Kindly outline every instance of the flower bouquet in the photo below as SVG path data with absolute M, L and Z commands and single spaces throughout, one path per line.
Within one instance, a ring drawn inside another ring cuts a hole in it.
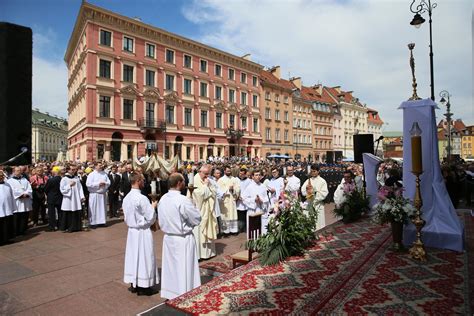
M 382 186 L 378 192 L 378 196 L 379 202 L 374 207 L 374 221 L 380 224 L 390 223 L 394 222 L 401 223 L 406 223 L 410 217 L 414 216 L 416 209 L 412 204 L 411 200 L 403 197 L 403 187 L 391 186 Z
M 279 201 L 272 210 L 267 228 L 267 233 L 256 239 L 247 241 L 247 246 L 257 251 L 260 255 L 260 263 L 263 265 L 273 265 L 279 263 L 288 257 L 303 254 L 305 250 L 317 237 L 315 233 L 318 214 L 316 210 L 312 199 L 303 203 L 296 197 L 284 191 L 280 197 Z
M 394 250 L 399 251 L 403 251 L 404 249 L 402 242 L 403 238 L 403 224 L 407 222 L 409 218 L 414 216 L 416 210 L 414 206 L 412 205 L 411 200 L 403 197 L 403 187 L 399 187 L 395 186 L 382 186 L 378 192 L 378 196 L 379 202 L 374 207 L 374 220 L 376 223 L 383 224 L 390 223 L 392 228 L 393 246 Z
M 355 221 L 361 217 L 362 213 L 366 213 L 369 209 L 369 197 L 365 197 L 362 190 L 358 190 L 354 183 L 343 183 L 343 201 L 337 204 L 333 212 L 336 216 L 341 217 L 343 222 L 347 223 Z

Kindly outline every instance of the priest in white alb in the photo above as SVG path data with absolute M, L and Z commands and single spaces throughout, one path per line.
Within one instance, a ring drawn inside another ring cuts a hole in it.
M 60 190 L 63 196 L 61 207 L 63 214 L 60 225 L 61 228 L 68 232 L 81 231 L 82 204 L 85 200 L 85 196 L 83 190 L 79 177 L 77 175 L 77 166 L 73 165 L 67 166 L 65 177 L 62 178 L 60 184 Z
M 294 175 L 294 167 L 292 166 L 288 166 L 287 169 L 287 175 L 285 180 L 286 184 L 285 186 L 285 190 L 294 196 L 298 196 L 300 192 L 301 184 L 301 182 L 299 178 Z
M 96 228 L 97 225 L 104 225 L 104 227 L 106 223 L 107 205 L 107 199 L 106 195 L 108 188 L 110 185 L 110 180 L 108 176 L 103 169 L 103 166 L 101 162 L 97 163 L 94 171 L 88 175 L 86 183 L 89 193 L 89 219 L 91 228 Z
M 203 165 L 200 170 L 194 177 L 194 189 L 192 197 L 195 202 L 197 207 L 200 211 L 201 217 L 201 223 L 193 229 L 193 233 L 195 237 L 197 245 L 198 257 L 201 259 L 207 259 L 216 256 L 215 241 L 217 238 L 217 220 L 214 213 L 216 200 L 216 193 L 215 189 L 211 184 L 208 178 L 210 174 L 211 169 L 209 165 Z
M 266 234 L 269 217 L 269 208 L 270 202 L 267 187 L 261 182 L 262 176 L 260 170 L 255 170 L 250 172 L 252 176 L 252 180 L 246 189 L 242 198 L 247 207 L 247 236 L 248 238 L 249 222 L 249 216 L 259 213 L 262 213 L 261 222 L 262 226 L 261 228 L 262 234 Z
M 157 202 L 150 203 L 147 197 L 141 194 L 141 190 L 144 186 L 144 179 L 142 175 L 136 172 L 130 174 L 129 179 L 131 183 L 131 190 L 126 196 L 123 201 L 122 207 L 124 212 L 124 220 L 128 227 L 127 241 L 125 251 L 124 282 L 131 284 L 129 291 L 138 295 L 152 295 L 156 293 L 154 286 L 159 283 L 159 278 L 158 269 L 156 263 L 152 231 L 157 229 L 154 225 L 156 218 L 156 214 L 155 210 Z
M 0 170 L 0 245 L 8 243 L 10 239 L 15 238 L 14 224 L 13 217 L 13 213 L 16 209 L 16 204 L 14 199 L 13 192 L 9 184 L 5 182 L 5 175 L 3 170 Z
M 272 177 L 269 181 L 268 179 L 264 181 L 265 186 L 267 187 L 270 199 L 270 207 L 273 208 L 278 202 L 281 194 L 284 189 L 285 186 L 283 178 L 281 177 L 280 176 L 278 167 L 273 167 L 271 170 Z
M 22 176 L 22 172 L 21 167 L 16 166 L 13 170 L 13 176 L 7 181 L 12 189 L 15 201 L 16 206 L 16 210 L 14 212 L 14 217 L 15 235 L 23 235 L 26 231 L 28 227 L 28 223 L 29 213 L 32 209 L 32 188 L 29 181 L 24 177 Z
M 240 195 L 240 180 L 232 176 L 232 171 L 230 166 L 226 166 L 224 170 L 224 176 L 218 180 L 218 184 L 220 188 L 224 193 L 223 199 L 220 204 L 222 227 L 223 234 L 238 233 L 238 218 L 236 201 Z
M 193 289 L 201 285 L 198 257 L 195 238 L 192 232 L 194 227 L 198 226 L 201 220 L 200 212 L 189 197 L 182 196 L 180 191 L 184 189 L 185 183 L 183 176 L 178 173 L 174 173 L 168 178 L 170 189 L 161 199 L 158 206 L 158 215 L 160 227 L 164 234 L 163 240 L 162 257 L 161 284 L 161 297 L 168 299 L 172 299 Z
M 311 171 L 310 178 L 305 181 L 301 189 L 302 196 L 307 196 L 309 190 L 313 196 L 314 209 L 318 212 L 317 224 L 316 229 L 320 229 L 326 226 L 324 206 L 324 201 L 329 193 L 327 183 L 319 174 L 319 167 L 315 165 L 311 165 Z M 312 187 L 308 190 L 309 185 Z

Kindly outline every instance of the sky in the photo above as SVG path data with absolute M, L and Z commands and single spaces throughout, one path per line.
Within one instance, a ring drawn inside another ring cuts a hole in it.
M 353 91 L 354 96 L 371 108 L 377 109 L 384 123 L 383 131 L 402 131 L 402 113 L 397 107 L 412 95 L 408 43 L 414 42 L 415 73 L 418 85 L 418 95 L 423 98 L 430 98 L 430 77 L 428 12 L 422 15 L 427 20 L 418 30 L 409 24 L 413 16 L 410 10 L 411 0 L 163 0 L 91 0 L 87 2 L 129 17 L 139 17 L 146 23 L 240 56 L 250 53 L 253 61 L 266 67 L 281 66 L 282 78 L 301 77 L 304 85 L 308 86 L 320 83 L 327 86 L 339 86 L 346 91 Z M 30 27 L 33 31 L 33 107 L 67 118 L 67 69 L 63 58 L 82 0 L 0 0 L 0 20 Z M 474 125 L 473 46 L 473 0 L 439 0 L 432 12 L 435 98 L 438 102 L 441 90 L 449 91 L 453 118 L 461 118 L 466 125 Z M 447 108 L 439 104 L 440 109 L 436 111 L 437 119 L 441 119 Z

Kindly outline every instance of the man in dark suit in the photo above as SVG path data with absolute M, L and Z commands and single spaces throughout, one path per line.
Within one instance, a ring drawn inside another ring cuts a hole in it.
M 57 230 L 60 222 L 59 221 L 62 214 L 61 207 L 63 196 L 60 190 L 61 175 L 59 175 L 61 170 L 59 166 L 55 166 L 52 170 L 52 176 L 47 181 L 44 188 L 44 192 L 46 193 L 47 199 L 48 215 L 49 219 L 48 224 L 48 231 L 53 231 Z M 55 216 L 57 212 L 58 217 Z
M 131 164 L 127 164 L 126 167 L 126 171 L 123 173 L 122 174 L 120 186 L 120 191 L 123 192 L 124 196 L 122 197 L 124 197 L 130 192 L 131 188 L 131 184 L 129 178 L 133 170 L 132 171 L 132 166 Z
M 117 172 L 117 167 L 118 166 L 114 165 L 111 167 L 111 171 L 108 176 L 110 180 L 110 185 L 108 191 L 109 205 L 110 213 L 110 217 L 118 217 L 118 209 L 120 208 L 119 199 L 119 192 L 121 184 L 121 177 Z

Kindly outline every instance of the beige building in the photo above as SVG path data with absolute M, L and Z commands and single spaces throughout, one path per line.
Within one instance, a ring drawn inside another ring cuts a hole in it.
M 57 159 L 59 151 L 64 155 L 67 151 L 67 147 L 68 125 L 66 119 L 51 115 L 47 112 L 43 113 L 36 109 L 32 109 L 32 155 L 33 161 L 53 161 Z
M 330 161 L 334 161 L 333 144 L 333 124 L 334 118 L 332 106 L 336 103 L 326 91 L 321 84 L 320 84 L 309 87 L 302 86 L 302 97 L 308 102 L 312 103 L 312 146 L 313 150 L 312 161 L 325 163 L 327 160 L 327 155 L 331 155 Z
M 353 139 L 353 135 L 358 134 L 364 134 L 368 133 L 368 114 L 366 105 L 359 102 L 359 99 L 354 97 L 351 91 L 344 91 L 338 86 L 334 87 L 328 87 L 327 89 L 335 101 L 339 103 L 342 117 L 341 123 L 341 127 L 344 132 L 343 151 L 343 156 L 351 160 L 354 156 Z
M 302 90 L 302 83 L 300 77 L 290 78 L 290 82 L 294 85 L 296 90 L 293 93 L 293 146 L 292 156 L 299 160 L 314 160 L 313 151 L 313 145 L 312 140 L 313 136 L 312 127 L 313 124 L 312 119 L 312 102 L 304 97 Z
M 292 142 L 293 128 L 292 124 L 293 118 L 293 104 L 291 96 L 294 86 L 290 81 L 281 78 L 280 71 L 280 67 L 276 66 L 269 70 L 263 70 L 260 74 L 263 101 L 261 107 L 261 115 L 263 119 L 262 130 L 262 157 L 273 155 L 293 155 L 293 146 Z

